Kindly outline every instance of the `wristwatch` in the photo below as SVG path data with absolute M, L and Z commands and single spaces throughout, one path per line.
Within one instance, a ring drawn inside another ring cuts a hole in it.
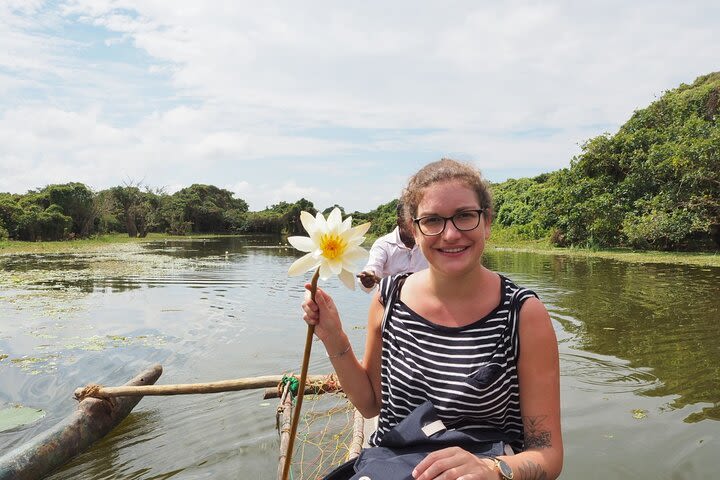
M 496 471 L 500 474 L 501 480 L 513 480 L 514 476 L 512 468 L 508 465 L 505 461 L 495 457 L 488 457 L 494 461 Z

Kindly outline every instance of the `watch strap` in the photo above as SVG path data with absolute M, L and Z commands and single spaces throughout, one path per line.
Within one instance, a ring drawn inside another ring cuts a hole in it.
M 499 474 L 501 480 L 513 480 L 514 476 L 512 470 L 507 463 L 500 459 L 496 457 L 490 456 L 489 458 L 493 460 L 495 469 Z M 510 470 L 510 475 L 508 476 L 505 472 L 501 465 L 502 463 L 506 468 Z

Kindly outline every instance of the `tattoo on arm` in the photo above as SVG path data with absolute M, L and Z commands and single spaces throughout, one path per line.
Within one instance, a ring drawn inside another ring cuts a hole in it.
M 548 480 L 547 473 L 538 465 L 530 461 L 526 461 L 523 465 L 519 466 L 518 473 L 520 473 L 519 477 L 525 480 Z
M 525 449 L 534 448 L 540 449 L 551 447 L 551 436 L 549 431 L 542 428 L 542 422 L 545 420 L 546 416 L 540 416 L 538 417 L 523 417 L 523 420 L 525 432 L 524 436 L 525 438 Z

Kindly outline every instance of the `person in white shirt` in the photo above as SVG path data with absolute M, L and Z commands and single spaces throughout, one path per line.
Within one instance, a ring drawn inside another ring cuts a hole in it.
M 369 292 L 384 277 L 400 273 L 416 272 L 428 267 L 427 261 L 416 244 L 410 226 L 406 224 L 405 217 L 402 213 L 402 205 L 398 202 L 397 211 L 397 227 L 391 232 L 377 239 L 370 249 L 368 261 L 362 272 L 357 275 L 364 291 Z

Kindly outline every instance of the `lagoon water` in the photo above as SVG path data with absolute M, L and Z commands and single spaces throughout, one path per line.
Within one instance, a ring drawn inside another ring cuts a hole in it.
M 160 384 L 201 382 L 299 371 L 306 330 L 299 306 L 307 277 L 287 278 L 287 268 L 299 254 L 276 237 L 232 237 L 180 240 L 121 247 L 100 254 L 0 256 L 0 409 L 17 404 L 44 410 L 47 415 L 33 424 L 0 433 L 0 456 L 56 423 L 74 409 L 73 389 L 91 383 L 121 385 L 149 365 L 160 362 L 165 369 Z M 720 269 L 658 264 L 631 264 L 608 260 L 495 251 L 484 258 L 489 267 L 536 291 L 548 307 L 560 342 L 563 428 L 566 458 L 562 479 L 681 479 L 715 478 L 720 437 Z M 124 423 L 99 443 L 49 478 L 64 479 L 275 479 L 278 443 L 275 422 L 276 401 L 263 400 L 259 391 L 144 398 Z M 334 278 L 321 285 L 334 295 L 356 352 L 362 352 L 366 312 L 370 297 L 362 291 L 349 291 Z M 317 343 L 311 356 L 310 373 L 328 373 L 332 367 Z

